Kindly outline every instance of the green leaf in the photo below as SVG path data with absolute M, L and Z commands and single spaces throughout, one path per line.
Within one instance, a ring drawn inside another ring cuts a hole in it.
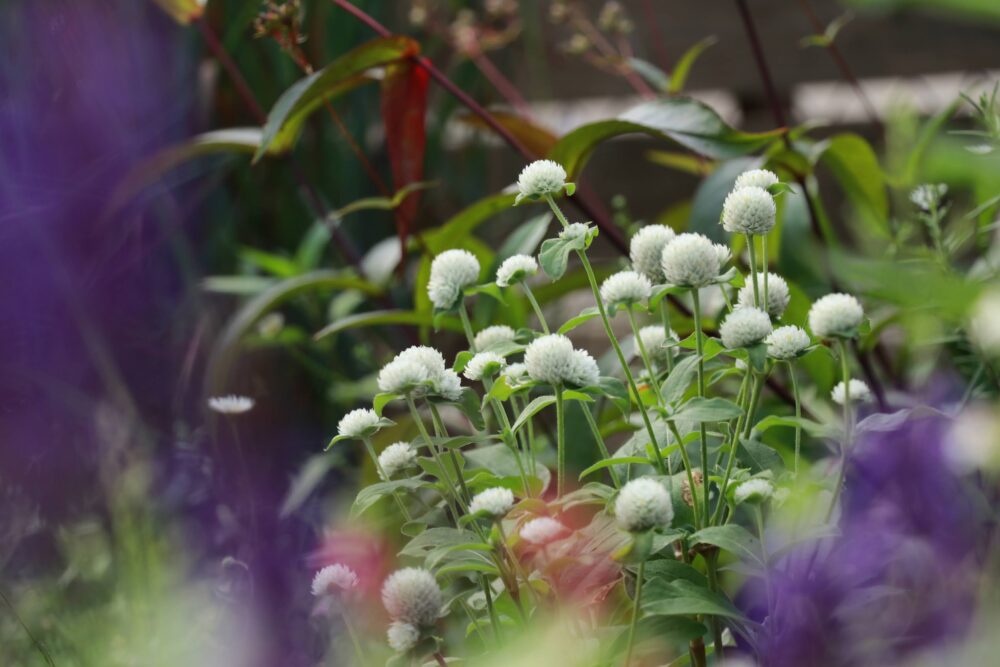
M 581 310 L 579 314 L 567 321 L 558 329 L 557 333 L 561 334 L 565 334 L 586 322 L 599 316 L 599 311 L 597 307 L 593 306 Z
M 789 416 L 770 415 L 760 420 L 754 427 L 754 431 L 763 432 L 776 426 L 799 427 L 804 431 L 816 437 L 829 437 L 835 433 L 835 429 L 821 423 L 810 420 L 806 418 L 797 418 Z
M 201 285 L 206 292 L 244 296 L 252 296 L 262 292 L 276 283 L 275 279 L 263 276 L 249 275 L 235 275 L 231 276 L 211 276 L 203 279 Z
M 694 397 L 682 405 L 670 418 L 678 420 L 685 420 L 697 422 L 710 422 L 725 421 L 736 418 L 743 414 L 743 410 L 735 403 L 726 399 L 716 397 L 710 398 Z
M 481 431 L 485 429 L 485 422 L 481 408 L 481 404 L 479 396 L 470 387 L 463 387 L 459 401 L 450 403 L 458 408 L 466 417 L 476 430 Z
M 514 200 L 515 194 L 498 194 L 486 197 L 475 202 L 459 212 L 439 226 L 423 235 L 423 239 L 429 253 L 435 255 L 454 247 L 471 234 L 477 227 L 496 215 L 509 210 Z
M 660 68 L 648 61 L 638 58 L 633 57 L 627 59 L 627 65 L 644 79 L 655 89 L 660 92 L 668 92 L 670 85 L 670 76 Z
M 726 617 L 741 621 L 745 620 L 744 616 L 725 596 L 709 590 L 706 586 L 697 585 L 688 580 L 680 579 L 670 582 L 657 578 L 648 583 L 644 590 L 642 607 L 644 612 L 649 615 L 683 616 L 696 615 L 706 615 Z
M 622 114 L 618 119 L 601 121 L 581 126 L 561 138 L 548 157 L 564 166 L 570 178 L 578 176 L 593 150 L 602 142 L 622 135 L 640 133 L 667 140 L 672 140 L 700 154 L 714 158 L 727 158 L 751 153 L 760 149 L 781 135 L 782 129 L 759 134 L 740 132 L 727 125 L 716 112 L 706 105 L 691 98 L 673 97 L 643 103 Z
M 373 400 L 373 409 L 377 415 L 381 416 L 385 405 L 395 400 L 402 398 L 402 396 L 398 394 L 384 392 L 376 395 Z
M 484 469 L 501 478 L 517 478 L 520 487 L 520 471 L 515 453 L 505 444 L 498 444 L 465 451 L 464 456 L 472 466 Z M 536 463 L 534 473 L 527 471 L 528 475 L 537 478 L 541 483 L 541 488 L 529 490 L 534 494 L 547 488 L 550 481 L 550 474 L 547 468 Z M 527 495 L 527 490 L 522 490 L 520 495 Z
M 542 242 L 538 258 L 539 263 L 544 271 L 553 281 L 557 280 L 563 276 L 568 265 L 568 259 L 569 255 L 572 250 L 567 240 L 562 238 L 552 238 Z
M 314 340 L 320 340 L 329 336 L 351 329 L 387 325 L 410 325 L 427 326 L 433 323 L 434 317 L 433 313 L 423 313 L 414 311 L 394 310 L 379 310 L 360 313 L 343 318 L 326 326 L 314 335 Z M 460 323 L 454 317 L 447 317 L 441 323 L 442 327 L 455 331 L 462 331 Z
M 643 651 L 642 647 L 648 643 L 647 651 L 651 652 L 665 645 L 678 649 L 683 649 L 688 646 L 690 641 L 704 636 L 708 630 L 704 624 L 696 620 L 682 616 L 649 616 L 639 620 L 636 628 L 635 643 L 635 649 L 637 656 Z M 611 648 L 611 655 L 621 655 L 626 649 L 631 628 L 626 627 L 616 638 Z
M 671 73 L 670 82 L 668 92 L 674 94 L 681 92 L 684 88 L 691 69 L 698 57 L 706 50 L 717 43 L 718 39 L 714 36 L 709 36 L 698 42 L 684 52 Z
M 496 284 L 491 282 L 466 288 L 464 291 L 465 296 L 472 296 L 478 294 L 484 294 L 489 296 L 501 303 L 506 303 L 502 290 Z
M 706 576 L 690 565 L 681 561 L 666 558 L 647 562 L 645 569 L 645 576 L 647 581 L 656 578 L 661 578 L 668 582 L 679 580 L 685 580 L 702 587 L 707 587 L 707 581 Z
M 703 234 L 714 242 L 729 244 L 729 235 L 719 223 L 725 198 L 732 191 L 736 178 L 745 171 L 759 164 L 758 160 L 751 158 L 738 158 L 723 162 L 698 185 L 693 198 L 686 231 Z
M 535 398 L 528 404 L 517 418 L 512 426 L 512 431 L 516 433 L 523 426 L 536 414 L 547 406 L 555 404 L 556 400 L 555 395 L 548 395 Z
M 579 478 L 581 480 L 594 473 L 609 467 L 617 465 L 640 464 L 651 465 L 651 461 L 647 457 L 629 456 L 624 457 L 604 459 L 590 466 L 580 473 Z
M 448 437 L 438 437 L 432 438 L 432 442 L 436 447 L 446 449 L 458 449 L 471 444 L 482 444 L 490 442 L 496 442 L 500 437 L 496 435 L 488 434 L 486 435 L 468 435 Z
M 749 560 L 759 565 L 763 565 L 761 558 L 761 546 L 758 539 L 741 526 L 734 524 L 729 524 L 722 526 L 715 526 L 704 528 L 691 536 L 690 541 L 691 545 L 700 544 L 710 544 L 726 550 L 744 560 Z
M 373 68 L 384 66 L 419 52 L 419 45 L 412 39 L 400 35 L 372 40 L 358 47 L 334 60 L 323 68 L 295 83 L 281 95 L 270 111 L 259 147 L 254 157 L 255 163 L 268 151 L 284 151 L 291 147 L 298 136 L 306 118 L 327 100 L 342 94 L 373 79 L 365 74 Z
M 661 386 L 661 393 L 666 404 L 673 405 L 679 402 L 683 397 L 686 391 L 695 379 L 697 373 L 698 355 L 691 355 L 685 357 L 675 365 L 673 369 Z
M 413 479 L 403 479 L 376 483 L 362 489 L 356 497 L 351 509 L 352 518 L 358 517 L 381 499 L 394 492 L 400 490 L 414 491 L 427 485 L 424 481 Z
M 774 449 L 759 441 L 750 439 L 740 439 L 741 446 L 738 452 L 738 459 L 747 464 L 753 474 L 768 469 L 776 474 L 784 470 L 784 462 L 780 455 Z
M 858 210 L 866 224 L 887 237 L 890 233 L 888 218 L 888 196 L 886 190 L 885 178 L 875 153 L 870 144 L 860 136 L 850 133 L 843 133 L 819 143 L 813 148 L 812 157 L 813 165 L 821 161 L 833 173 L 847 197 Z
M 432 527 L 419 534 L 407 543 L 399 553 L 404 556 L 423 558 L 431 552 L 439 549 L 480 542 L 477 536 L 473 531 L 448 527 Z

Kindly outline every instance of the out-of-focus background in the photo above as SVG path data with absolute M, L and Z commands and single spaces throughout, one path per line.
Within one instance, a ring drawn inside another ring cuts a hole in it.
M 341 415 L 374 393 L 374 373 L 390 351 L 415 340 L 427 329 L 401 324 L 313 342 L 319 327 L 367 308 L 412 306 L 416 265 L 394 274 L 399 245 L 393 213 L 376 207 L 343 213 L 331 227 L 316 221 L 393 183 L 378 85 L 332 100 L 332 113 L 312 116 L 291 156 L 252 162 L 247 150 L 169 153 L 197 135 L 224 128 L 253 128 L 292 83 L 375 36 L 371 28 L 328 0 L 305 0 L 293 48 L 253 25 L 265 4 L 250 0 L 48 0 L 7 0 L 0 8 L 0 608 L 0 665 L 310 665 L 322 660 L 325 633 L 307 589 L 312 570 L 335 554 L 377 572 L 389 568 L 394 550 L 372 532 L 343 526 L 357 476 L 374 477 L 357 450 L 320 454 Z M 518 135 L 540 149 L 579 125 L 619 114 L 654 94 L 662 73 L 686 71 L 683 89 L 738 128 L 757 131 L 808 123 L 817 139 L 850 130 L 869 140 L 886 161 L 913 143 L 918 122 L 947 110 L 959 95 L 990 90 L 1000 70 L 1000 11 L 993 0 L 754 0 L 748 3 L 773 80 L 769 96 L 736 2 L 360 1 L 354 3 L 395 33 L 410 35 L 452 82 L 485 107 L 519 111 L 535 124 Z M 429 82 L 423 180 L 434 181 L 410 212 L 410 243 L 470 204 L 512 183 L 525 159 L 468 121 L 468 114 L 442 86 Z M 659 220 L 681 227 L 697 212 L 698 162 L 653 139 L 626 138 L 600 146 L 582 179 L 591 210 L 622 223 Z M 344 276 L 315 273 L 351 267 L 382 282 L 380 295 L 349 288 L 332 301 L 315 293 L 316 280 L 343 287 Z M 231 393 L 253 397 L 255 408 L 241 416 L 209 412 L 207 397 Z M 507 221 L 529 217 L 514 210 L 479 230 L 486 244 L 503 244 Z M 975 191 L 998 175 L 969 176 L 944 165 Z M 603 234 L 594 252 L 610 259 L 617 251 Z M 299 277 L 302 288 L 276 294 L 268 289 Z M 833 187 L 826 206 L 835 213 L 845 198 Z M 957 110 L 960 125 L 972 108 Z

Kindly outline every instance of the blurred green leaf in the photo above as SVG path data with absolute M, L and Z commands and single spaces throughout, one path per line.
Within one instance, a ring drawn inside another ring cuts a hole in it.
M 675 94 L 681 92 L 684 88 L 687 82 L 691 69 L 696 61 L 705 50 L 717 43 L 718 39 L 714 36 L 708 36 L 687 49 L 678 61 L 670 75 L 670 80 L 668 88 L 668 92 Z
M 855 205 L 867 225 L 884 237 L 888 237 L 890 233 L 888 221 L 889 210 L 885 178 L 877 157 L 870 144 L 857 134 L 843 133 L 815 145 L 811 156 L 814 164 L 821 162 L 833 173 L 848 199 Z
M 314 340 L 319 340 L 331 335 L 356 328 L 384 325 L 408 325 L 427 326 L 433 323 L 434 317 L 432 313 L 419 313 L 415 311 L 393 310 L 380 310 L 356 314 L 341 319 L 326 326 L 314 335 Z M 440 323 L 442 327 L 456 331 L 462 331 L 461 327 L 455 318 L 444 318 Z

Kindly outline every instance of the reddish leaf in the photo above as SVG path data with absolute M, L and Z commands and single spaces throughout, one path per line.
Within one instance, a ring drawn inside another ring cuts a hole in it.
M 394 186 L 397 190 L 423 180 L 426 141 L 425 122 L 429 76 L 426 70 L 408 61 L 401 61 L 386 67 L 382 88 L 381 108 Z M 419 202 L 419 192 L 414 192 L 403 201 L 396 210 L 397 231 L 405 260 L 406 242 Z
M 490 113 L 497 122 L 504 127 L 515 137 L 534 155 L 540 157 L 547 155 L 558 142 L 558 137 L 546 128 L 512 112 L 500 110 L 491 109 Z M 488 128 L 484 120 L 475 114 L 467 113 L 458 116 L 459 121 L 482 130 Z

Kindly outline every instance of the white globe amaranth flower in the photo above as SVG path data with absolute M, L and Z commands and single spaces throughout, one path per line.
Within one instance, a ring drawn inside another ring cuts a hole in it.
M 631 238 L 629 256 L 634 270 L 644 275 L 654 284 L 663 283 L 664 277 L 661 262 L 663 248 L 676 237 L 676 233 L 667 226 L 654 224 L 642 228 Z
M 556 195 L 565 189 L 567 185 L 566 181 L 567 175 L 563 166 L 556 162 L 549 160 L 536 160 L 523 168 L 519 175 L 517 184 L 519 193 L 517 199 L 519 203 L 523 198 L 535 199 L 549 195 Z
M 769 356 L 776 359 L 789 360 L 798 357 L 811 343 L 810 337 L 802 328 L 792 325 L 786 325 L 776 329 L 765 339 Z
M 719 253 L 712 242 L 702 234 L 686 233 L 678 236 L 664 247 L 661 258 L 661 266 L 666 282 L 675 285 L 690 287 L 703 287 L 711 284 L 718 278 L 721 266 Z
M 430 276 L 427 287 L 429 298 L 436 309 L 447 310 L 453 308 L 461 299 L 465 288 L 474 285 L 478 281 L 480 273 L 480 264 L 474 255 L 466 250 L 452 249 L 441 253 L 432 261 Z
M 524 351 L 524 363 L 532 380 L 556 386 L 567 384 L 586 386 L 580 381 L 592 379 L 597 363 L 591 368 L 587 359 L 593 360 L 587 353 L 577 354 L 578 350 L 574 350 L 572 341 L 561 334 L 550 334 L 534 339 Z M 600 378 L 600 371 L 596 374 Z
M 387 641 L 389 646 L 398 653 L 406 653 L 415 647 L 420 639 L 420 632 L 418 628 L 410 623 L 398 621 L 394 621 L 389 626 L 387 632 Z
M 379 454 L 378 459 L 379 465 L 386 481 L 390 480 L 397 474 L 415 466 L 417 459 L 417 451 L 411 447 L 409 443 L 403 442 L 397 442 L 388 446 Z
M 672 520 L 674 512 L 669 494 L 662 484 L 651 478 L 640 478 L 629 481 L 620 491 L 614 505 L 615 518 L 621 527 L 630 532 L 640 532 L 655 528 L 662 528 L 668 526 Z
M 474 340 L 474 346 L 477 351 L 486 351 L 493 347 L 515 342 L 516 332 L 511 327 L 504 325 L 495 325 L 484 328 L 475 335 Z
M 714 242 L 713 247 L 718 257 L 720 270 L 732 259 L 732 249 L 727 245 Z
M 378 388 L 383 392 L 398 394 L 407 394 L 419 388 L 427 389 L 424 385 L 432 379 L 432 375 L 425 366 L 414 360 L 396 357 L 380 370 L 377 380 Z
M 1000 356 L 1000 289 L 992 289 L 980 296 L 972 307 L 967 329 L 969 338 L 974 345 L 984 353 L 994 356 Z
M 752 169 L 744 172 L 738 176 L 735 182 L 733 190 L 736 190 L 747 187 L 758 187 L 766 190 L 771 186 L 777 184 L 779 180 L 778 176 L 772 171 L 764 169 Z
M 669 344 L 677 339 L 676 332 L 670 331 L 669 337 L 665 329 L 662 325 L 649 325 L 639 329 L 639 336 L 643 346 L 652 359 L 654 361 L 662 363 L 671 356 L 671 350 Z
M 820 338 L 843 337 L 850 337 L 855 335 L 857 327 L 862 323 L 864 316 L 864 311 L 860 303 L 854 296 L 840 293 L 834 293 L 823 296 L 812 305 L 808 314 L 809 327 L 814 335 Z
M 444 358 L 440 351 L 428 346 L 411 346 L 401 352 L 380 371 L 378 378 L 378 384 L 380 391 L 399 394 L 414 392 L 421 394 L 432 394 L 442 396 L 449 400 L 458 400 L 461 393 L 461 383 L 457 375 L 445 366 Z
M 500 355 L 494 352 L 478 352 L 467 363 L 463 371 L 463 375 L 470 380 L 477 381 L 492 377 L 506 366 L 506 360 Z
M 912 203 L 924 212 L 930 212 L 939 208 L 943 199 L 948 192 L 948 188 L 946 184 L 941 183 L 939 184 L 923 184 L 918 186 L 911 191 L 909 198 Z
M 772 273 L 767 273 L 767 306 L 766 310 L 772 318 L 779 319 L 783 314 L 790 300 L 790 292 L 787 282 L 779 275 Z M 753 276 L 738 292 L 737 301 L 738 307 L 754 307 L 754 299 Z M 764 275 L 757 273 L 757 282 L 759 298 L 763 301 L 764 295 Z
M 773 485 L 767 480 L 760 478 L 755 478 L 743 482 L 736 487 L 734 494 L 734 499 L 737 504 L 748 503 L 761 503 L 771 498 L 775 492 Z
M 432 573 L 422 568 L 409 567 L 398 570 L 389 576 L 382 587 L 382 598 L 383 604 L 392 620 L 405 622 L 418 627 L 429 627 L 435 624 L 441 613 L 443 600 L 441 590 Z
M 610 307 L 628 306 L 648 300 L 652 292 L 652 285 L 649 279 L 644 275 L 635 271 L 621 271 L 610 276 L 603 282 L 600 288 L 600 295 L 605 304 Z
M 531 544 L 541 546 L 556 540 L 566 534 L 568 530 L 563 524 L 556 520 L 549 517 L 538 517 L 527 522 L 520 528 L 520 537 Z
M 255 401 L 249 397 L 237 395 L 227 395 L 223 396 L 210 397 L 207 402 L 210 409 L 220 414 L 241 414 L 249 411 L 254 407 Z
M 358 583 L 358 576 L 351 568 L 343 564 L 337 563 L 322 568 L 314 576 L 311 587 L 312 595 L 318 597 L 329 595 L 337 595 L 354 589 Z
M 514 505 L 514 495 L 510 489 L 503 487 L 495 487 L 484 490 L 473 497 L 469 506 L 469 510 L 470 514 L 477 514 L 480 512 L 484 512 L 493 518 L 499 518 L 505 516 Z
M 504 260 L 498 268 L 496 275 L 496 284 L 501 287 L 505 287 L 522 282 L 527 278 L 537 274 L 539 267 L 536 259 L 532 256 L 521 254 L 516 254 Z
M 586 238 L 590 231 L 590 226 L 585 223 L 576 222 L 570 224 L 559 232 L 559 238 L 566 240 Z
M 597 362 L 586 350 L 580 349 L 574 349 L 572 363 L 567 379 L 567 383 L 579 387 L 585 387 L 597 385 L 600 379 L 600 371 Z
M 727 348 L 732 349 L 752 346 L 764 340 L 772 331 L 772 326 L 769 316 L 761 309 L 750 307 L 734 309 L 720 325 L 719 332 L 723 343 Z
M 350 438 L 361 438 L 372 434 L 378 429 L 380 418 L 372 409 L 360 408 L 349 412 L 342 417 L 338 424 L 338 435 Z
M 441 375 L 433 380 L 431 385 L 432 393 L 445 399 L 451 401 L 456 401 L 460 400 L 462 393 L 461 379 L 456 372 L 451 369 L 445 369 Z
M 763 188 L 755 186 L 750 186 L 737 189 L 728 194 L 724 202 L 722 214 L 722 224 L 725 230 L 732 233 L 759 235 L 767 234 L 775 225 L 776 217 L 776 207 L 773 196 Z
M 849 380 L 849 398 L 852 403 L 869 403 L 874 399 L 870 388 L 864 381 L 853 378 Z M 831 399 L 836 403 L 840 405 L 844 405 L 846 399 L 844 382 L 840 381 L 831 391 Z

